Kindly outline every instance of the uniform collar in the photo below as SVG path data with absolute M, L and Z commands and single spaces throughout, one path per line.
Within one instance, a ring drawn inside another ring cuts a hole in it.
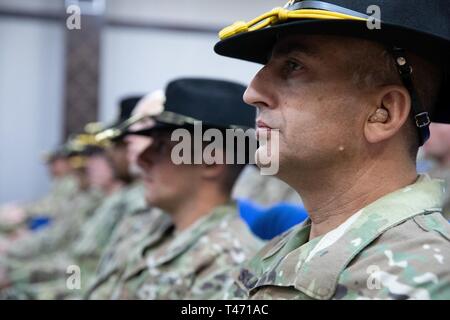
M 272 268 L 266 269 L 257 281 L 253 281 L 253 286 L 243 285 L 250 290 L 267 285 L 274 285 L 286 287 L 293 287 L 310 297 L 316 299 L 328 299 L 332 298 L 336 290 L 340 275 L 352 260 L 372 242 L 388 229 L 392 228 L 417 215 L 441 211 L 442 203 L 445 187 L 444 181 L 432 180 L 427 176 L 420 176 L 416 183 L 401 189 L 385 196 L 359 211 L 340 226 L 323 236 L 312 240 L 308 242 L 309 228 L 308 221 L 295 229 L 275 247 L 264 255 L 263 259 L 273 259 Z M 297 246 L 293 251 L 285 248 Z
M 225 205 L 216 207 L 211 213 L 206 216 L 201 218 L 188 228 L 175 236 L 173 224 L 168 225 L 157 235 L 152 235 L 143 242 L 138 249 L 138 261 L 132 261 L 133 267 L 125 271 L 124 279 L 132 278 L 136 274 L 148 268 L 152 268 L 157 267 L 174 259 L 194 245 L 203 235 L 223 221 L 227 217 L 232 218 L 237 215 L 235 203 Z M 235 214 L 230 214 L 231 211 Z
M 188 228 L 176 235 L 172 241 L 163 246 L 152 254 L 147 260 L 147 267 L 153 267 L 158 266 L 168 262 L 174 259 L 194 245 L 201 237 L 221 222 L 227 217 L 231 218 L 236 216 L 236 208 L 235 204 L 228 204 L 217 207 L 209 214 L 201 218 Z

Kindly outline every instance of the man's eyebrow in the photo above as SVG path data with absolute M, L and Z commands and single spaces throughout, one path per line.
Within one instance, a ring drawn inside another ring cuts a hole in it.
M 288 55 L 293 53 L 297 53 L 308 56 L 314 56 L 318 53 L 310 47 L 306 45 L 306 44 L 295 41 L 289 41 L 284 43 L 280 45 L 275 45 L 275 46 L 270 55 L 271 56 L 277 56 Z

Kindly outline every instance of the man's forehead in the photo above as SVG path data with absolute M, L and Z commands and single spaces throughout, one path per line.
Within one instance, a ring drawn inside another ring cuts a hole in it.
M 277 41 L 274 46 L 271 54 L 277 56 L 286 55 L 294 52 L 299 53 L 306 55 L 311 56 L 317 55 L 319 51 L 319 41 L 312 36 L 298 35 L 288 35 L 279 37 Z
M 306 56 L 316 58 L 331 54 L 335 55 L 340 52 L 346 54 L 354 49 L 362 49 L 361 45 L 367 46 L 367 42 L 360 39 L 349 37 L 344 37 L 332 35 L 304 35 L 299 34 L 295 35 L 288 35 L 280 36 L 274 46 L 272 51 L 271 56 L 280 56 L 294 53 L 298 53 Z

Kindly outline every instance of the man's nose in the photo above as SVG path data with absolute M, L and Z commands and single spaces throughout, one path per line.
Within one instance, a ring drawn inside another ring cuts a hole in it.
M 250 84 L 244 94 L 244 100 L 247 104 L 252 105 L 258 108 L 262 108 L 266 107 L 269 108 L 275 106 L 274 102 L 275 98 L 272 94 L 273 91 L 271 87 L 271 79 L 268 67 L 266 66 L 261 69 L 255 76 L 252 80 Z

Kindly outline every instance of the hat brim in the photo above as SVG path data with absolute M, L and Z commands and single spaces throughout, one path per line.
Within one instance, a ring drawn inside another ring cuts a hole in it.
M 369 30 L 365 21 L 345 20 L 329 20 L 303 19 L 276 25 L 271 27 L 255 31 L 242 33 L 219 42 L 214 47 L 215 52 L 220 55 L 258 63 L 265 64 L 270 53 L 278 38 L 286 34 L 321 35 L 350 36 L 367 39 L 390 44 L 406 48 L 425 53 L 431 53 L 441 46 L 449 47 L 447 40 L 441 38 L 418 30 L 413 30 L 398 26 L 386 23 L 382 23 L 380 29 Z
M 450 46 L 447 40 L 421 31 L 408 29 L 403 27 L 386 23 L 381 23 L 381 29 L 369 30 L 366 22 L 349 20 L 326 20 L 304 19 L 281 24 L 255 31 L 242 33 L 219 42 L 215 45 L 214 50 L 217 54 L 224 56 L 261 64 L 266 64 L 275 44 L 280 37 L 293 34 L 300 35 L 323 35 L 346 36 L 366 39 L 411 50 L 418 54 L 435 59 L 441 57 L 447 57 L 450 51 Z M 448 78 L 448 66 L 444 67 L 447 77 L 441 91 L 441 97 L 432 120 L 436 122 L 450 123 L 450 82 Z
M 130 135 L 135 135 L 151 137 L 155 132 L 163 130 L 174 130 L 182 127 L 157 121 L 151 128 L 141 129 L 142 130 L 131 131 L 129 130 L 124 132 L 122 136 L 123 137 Z

